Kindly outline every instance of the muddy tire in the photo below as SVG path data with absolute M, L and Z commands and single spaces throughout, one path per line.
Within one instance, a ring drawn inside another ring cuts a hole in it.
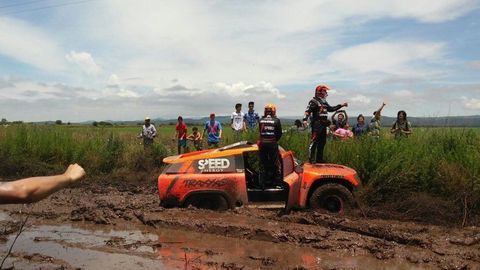
M 228 209 L 229 208 L 227 200 L 222 196 L 221 195 L 213 194 L 201 194 L 197 195 L 193 195 L 191 196 L 185 201 L 184 206 L 187 207 L 191 205 L 197 208 L 204 209 L 208 209 L 218 211 L 224 211 Z
M 314 210 L 319 209 L 323 209 L 328 211 L 332 213 L 337 213 L 341 214 L 350 209 L 354 207 L 354 199 L 352 193 L 344 186 L 339 184 L 333 183 L 327 183 L 316 188 L 314 192 L 311 195 L 309 200 L 310 208 Z

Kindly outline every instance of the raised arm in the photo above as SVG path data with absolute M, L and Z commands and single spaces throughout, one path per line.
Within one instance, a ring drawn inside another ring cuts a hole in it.
M 10 182 L 5 182 L 0 184 L 0 204 L 19 203 L 30 203 L 39 201 L 47 197 L 53 193 L 65 187 L 69 184 L 79 180 L 85 176 L 85 171 L 80 165 L 75 164 L 69 166 L 63 174 L 51 176 L 27 178 Z

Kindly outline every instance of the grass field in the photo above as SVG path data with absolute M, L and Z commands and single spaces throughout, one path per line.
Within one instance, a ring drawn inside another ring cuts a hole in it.
M 364 185 L 359 194 L 362 202 L 371 207 L 381 206 L 414 218 L 419 215 L 444 215 L 438 218 L 449 219 L 460 219 L 476 215 L 480 204 L 480 129 L 446 128 L 417 128 L 408 139 L 396 140 L 384 129 L 381 140 L 375 140 L 370 137 L 342 141 L 332 140 L 326 144 L 326 158 L 329 162 L 341 164 L 354 168 L 359 174 Z M 14 125 L 6 128 L 0 127 L 0 176 L 11 178 L 32 175 L 39 175 L 61 172 L 68 163 L 77 162 L 84 166 L 90 176 L 103 176 L 127 180 L 134 175 L 140 176 L 139 172 L 159 171 L 162 165 L 161 160 L 166 156 L 176 154 L 176 143 L 172 140 L 174 133 L 174 126 L 157 126 L 159 136 L 150 154 L 146 154 L 138 136 L 141 126 L 120 126 L 104 127 L 82 126 L 58 126 Z M 307 160 L 307 150 L 310 138 L 308 133 L 286 132 L 279 143 L 285 148 L 295 152 L 296 157 L 303 161 Z M 225 127 L 222 146 L 233 142 L 230 129 Z M 254 142 L 258 135 L 254 133 L 244 135 L 245 139 Z

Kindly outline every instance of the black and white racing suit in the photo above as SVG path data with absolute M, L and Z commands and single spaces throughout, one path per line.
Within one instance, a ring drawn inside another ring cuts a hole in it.
M 309 159 L 310 163 L 324 163 L 323 155 L 324 149 L 326 143 L 327 129 L 330 123 L 328 120 L 328 112 L 333 112 L 339 110 L 343 105 L 330 106 L 326 100 L 326 99 L 315 97 L 311 99 L 305 111 L 310 117 L 312 132 L 311 142 L 309 148 Z M 302 120 L 306 121 L 307 117 Z
M 259 122 L 260 137 L 259 146 L 259 150 L 261 166 L 261 171 L 260 184 L 263 186 L 274 183 L 274 182 L 279 183 L 281 182 L 281 169 L 279 156 L 278 143 L 282 135 L 281 123 L 279 118 L 268 116 L 261 118 Z

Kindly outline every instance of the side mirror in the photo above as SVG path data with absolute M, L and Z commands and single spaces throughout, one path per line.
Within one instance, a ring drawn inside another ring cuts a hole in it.
M 296 165 L 294 169 L 295 173 L 299 174 L 304 172 L 303 164 L 299 164 L 297 165 Z

